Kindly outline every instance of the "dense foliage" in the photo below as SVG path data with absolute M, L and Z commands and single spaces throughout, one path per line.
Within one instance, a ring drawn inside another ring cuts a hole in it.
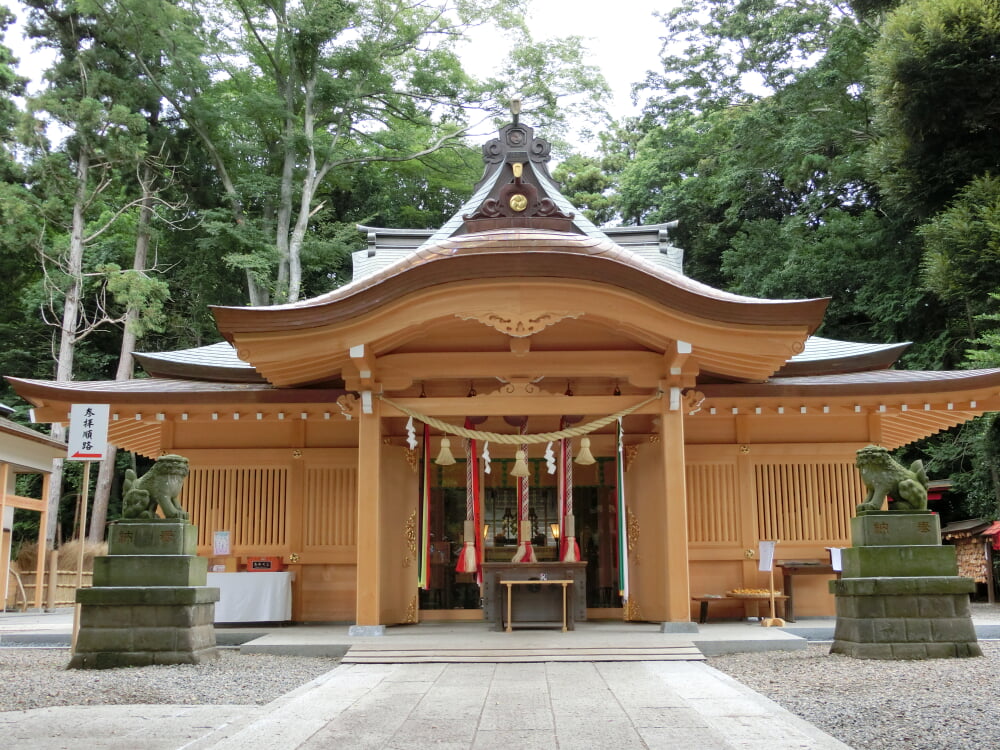
M 847 5 L 830 0 L 685 0 L 661 15 L 666 35 L 661 71 L 651 72 L 642 86 L 649 97 L 642 120 L 633 124 L 633 154 L 621 170 L 617 189 L 603 192 L 594 207 L 627 223 L 678 220 L 677 241 L 686 251 L 686 272 L 702 281 L 749 295 L 781 298 L 827 296 L 833 297 L 821 335 L 858 341 L 913 341 L 901 366 L 920 369 L 996 365 L 1000 358 L 996 292 L 1000 292 L 1000 111 L 1000 6 L 990 0 L 860 0 Z M 930 459 L 932 476 L 952 475 L 965 500 L 954 512 L 997 516 L 1000 493 L 992 421 L 985 419 L 930 440 L 908 452 Z M 605 148 L 601 158 L 613 163 L 615 150 Z

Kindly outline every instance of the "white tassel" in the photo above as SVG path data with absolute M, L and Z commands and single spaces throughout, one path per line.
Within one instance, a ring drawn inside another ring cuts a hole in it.
M 590 439 L 587 437 L 582 437 L 580 444 L 580 448 L 577 456 L 575 460 L 576 463 L 582 465 L 591 465 L 596 463 L 590 449 Z
M 529 470 L 526 461 L 526 453 L 522 450 L 517 450 L 515 454 L 515 462 L 510 475 L 520 477 L 525 477 L 529 476 Z
M 447 465 L 454 465 L 456 462 L 450 448 L 450 440 L 447 438 L 442 438 L 440 444 L 440 449 L 438 457 L 434 461 L 435 464 L 444 466 Z
M 481 457 L 484 467 L 484 473 L 488 475 L 491 474 L 491 457 L 489 453 L 489 441 L 484 441 Z

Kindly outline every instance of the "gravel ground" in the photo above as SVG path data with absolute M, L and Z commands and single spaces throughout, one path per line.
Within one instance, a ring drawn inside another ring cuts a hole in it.
M 0 712 L 56 706 L 91 705 L 162 704 L 210 705 L 237 704 L 264 704 L 331 670 L 339 663 L 338 659 L 257 654 L 241 655 L 235 650 L 220 650 L 218 660 L 200 665 L 155 666 L 112 670 L 67 670 L 69 648 L 5 648 L 0 650 Z
M 710 658 L 707 664 L 733 677 L 857 750 L 954 750 L 1000 748 L 1000 710 L 996 707 L 1000 689 L 1000 641 L 981 642 L 983 658 L 943 659 L 904 662 L 860 660 L 828 653 L 830 644 L 816 644 L 799 651 L 725 655 Z

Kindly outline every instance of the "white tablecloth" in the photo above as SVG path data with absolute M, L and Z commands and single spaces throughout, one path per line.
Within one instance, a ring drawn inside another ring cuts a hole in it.
M 214 573 L 209 572 L 207 586 L 220 588 L 220 599 L 215 606 L 215 623 L 287 621 L 291 619 L 292 599 L 291 585 L 293 572 Z

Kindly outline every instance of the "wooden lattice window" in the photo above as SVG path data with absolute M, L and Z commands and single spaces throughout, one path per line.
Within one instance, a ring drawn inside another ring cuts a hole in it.
M 863 495 L 857 471 L 851 463 L 834 463 L 805 462 L 801 463 L 760 463 L 755 466 L 758 534 L 760 539 L 775 539 L 785 541 L 816 541 L 842 543 L 850 538 L 849 521 L 854 507 Z

